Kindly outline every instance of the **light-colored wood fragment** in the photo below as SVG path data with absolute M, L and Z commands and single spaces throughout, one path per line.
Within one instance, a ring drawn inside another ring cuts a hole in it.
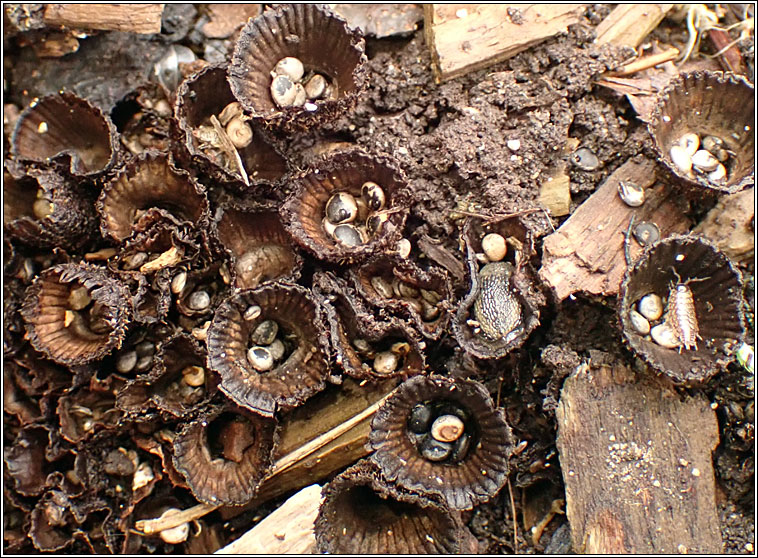
M 570 195 L 570 178 L 566 171 L 566 164 L 562 163 L 554 169 L 540 185 L 540 192 L 539 201 L 547 209 L 551 216 L 558 217 L 568 215 L 570 211 L 571 196 Z
M 164 4 L 46 4 L 43 19 L 44 23 L 49 26 L 63 26 L 74 29 L 110 30 L 145 34 L 160 33 L 162 16 Z
M 542 267 L 539 272 L 540 277 L 552 291 L 557 300 L 561 301 L 573 293 L 582 292 L 594 295 L 611 296 L 616 295 L 622 278 L 627 266 L 624 253 L 625 232 L 633 215 L 636 223 L 646 221 L 655 223 L 659 227 L 662 239 L 672 233 L 685 233 L 689 228 L 689 222 L 675 202 L 679 194 L 669 185 L 656 182 L 656 163 L 643 157 L 628 161 L 613 173 L 561 226 L 558 230 L 545 238 L 543 245 Z M 633 182 L 646 189 L 646 200 L 642 206 L 635 208 L 627 206 L 618 196 L 618 187 L 621 180 Z M 632 238 L 630 244 L 630 256 L 634 261 L 639 255 L 643 248 Z
M 447 80 L 509 58 L 535 44 L 566 30 L 569 25 L 579 22 L 579 11 L 583 4 L 425 4 L 424 8 L 425 14 L 425 35 L 431 51 L 433 68 L 437 81 Z
M 669 61 L 675 60 L 679 55 L 679 49 L 672 47 L 665 51 L 640 58 L 630 63 L 623 66 L 616 71 L 606 75 L 615 76 L 624 76 L 629 75 L 651 68 Z
M 595 43 L 600 44 L 612 44 L 620 46 L 626 45 L 636 48 L 658 25 L 675 4 L 620 4 L 596 27 L 596 36 Z
M 225 547 L 218 550 L 215 554 L 255 554 L 266 555 L 315 553 L 314 523 L 322 500 L 321 487 L 316 483 L 299 491 L 246 533 Z
M 578 553 L 607 555 L 628 554 L 719 554 L 723 551 L 711 454 L 719 442 L 718 421 L 708 399 L 701 394 L 683 397 L 672 388 L 649 375 L 639 377 L 621 364 L 594 368 L 583 364 L 565 381 L 556 415 L 558 426 L 557 444 L 566 494 L 566 512 L 571 528 L 573 550 Z
M 140 520 L 135 523 L 135 529 L 147 535 L 155 534 L 165 530 L 171 529 L 180 525 L 202 517 L 218 508 L 218 505 L 201 504 L 201 503 L 187 509 L 171 515 L 154 519 Z

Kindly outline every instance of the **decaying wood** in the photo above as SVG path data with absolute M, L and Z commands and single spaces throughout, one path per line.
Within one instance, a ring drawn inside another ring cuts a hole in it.
M 567 26 L 579 22 L 579 11 L 583 4 L 425 4 L 424 8 L 425 18 L 425 34 L 432 56 L 433 70 L 438 81 L 450 79 L 506 59 L 550 37 L 567 30 Z
M 721 250 L 733 260 L 744 263 L 753 261 L 755 253 L 755 234 L 752 229 L 755 215 L 755 191 L 753 187 L 734 194 L 723 196 L 718 203 L 697 226 L 692 232 L 702 235 L 710 240 Z
M 139 33 L 145 34 L 160 33 L 162 16 L 164 4 L 46 4 L 43 18 L 44 23 L 49 26 L 63 26 L 74 29 L 108 30 Z
M 315 553 L 314 524 L 322 498 L 320 485 L 314 484 L 301 490 L 291 497 L 269 515 L 239 538 L 225 547 L 218 550 L 215 554 L 255 554 L 266 555 Z
M 261 13 L 262 9 L 262 4 L 238 4 L 211 4 L 207 5 L 206 11 L 209 21 L 202 26 L 201 30 L 204 35 L 209 38 L 223 39 L 231 36 L 233 32 L 246 23 L 250 17 L 255 17 Z
M 718 421 L 707 398 L 702 395 L 683 397 L 651 376 L 637 379 L 633 372 L 621 366 L 592 368 L 583 364 L 565 381 L 557 411 L 558 429 L 557 443 L 566 493 L 566 512 L 570 524 L 574 552 L 594 554 L 687 554 L 723 552 L 716 500 L 712 453 L 719 441 Z
M 558 217 L 568 215 L 570 211 L 571 196 L 570 195 L 570 178 L 566 171 L 566 166 L 565 162 L 561 162 L 547 177 L 540 185 L 540 190 L 539 201 L 547 209 L 551 216 Z
M 640 45 L 647 35 L 655 29 L 674 4 L 623 4 L 618 6 L 597 26 L 595 42 L 599 44 L 612 44 L 620 46 L 627 45 L 635 48 Z
M 426 234 L 423 234 L 417 241 L 419 249 L 423 255 L 446 269 L 450 272 L 454 279 L 461 282 L 465 277 L 465 269 L 463 263 L 445 248 L 441 241 L 434 239 Z
M 539 276 L 551 289 L 557 300 L 561 301 L 573 293 L 578 292 L 606 296 L 616 295 L 627 264 L 624 255 L 624 239 L 630 220 L 634 216 L 636 224 L 645 221 L 654 223 L 659 227 L 662 238 L 672 233 L 683 233 L 689 229 L 689 221 L 673 202 L 680 193 L 670 186 L 656 181 L 655 162 L 644 158 L 629 160 L 607 178 L 603 184 L 568 218 L 558 230 L 544 239 L 542 265 Z M 646 200 L 642 206 L 635 208 L 627 206 L 618 196 L 618 187 L 621 180 L 633 182 L 645 188 Z M 643 249 L 633 238 L 630 242 L 630 254 L 634 261 Z

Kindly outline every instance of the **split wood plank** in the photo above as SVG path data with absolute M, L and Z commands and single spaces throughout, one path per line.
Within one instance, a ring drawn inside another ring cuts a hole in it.
M 145 34 L 160 33 L 164 4 L 46 4 L 43 19 L 45 25 L 54 26 L 63 26 L 74 29 L 108 30 L 130 32 Z
M 539 272 L 540 278 L 552 291 L 558 302 L 576 292 L 582 292 L 594 295 L 611 296 L 616 295 L 622 278 L 627 266 L 624 253 L 624 240 L 632 215 L 637 223 L 645 221 L 654 223 L 659 227 L 662 238 L 674 233 L 683 233 L 689 230 L 689 221 L 674 202 L 677 192 L 673 187 L 656 181 L 656 166 L 654 161 L 641 157 L 627 162 L 608 177 L 605 181 L 562 225 L 558 230 L 544 239 L 542 265 Z M 646 201 L 642 206 L 635 208 L 627 206 L 618 196 L 618 188 L 621 181 L 633 182 L 645 189 Z M 643 249 L 632 237 L 629 242 L 631 259 L 635 260 Z
M 433 68 L 437 81 L 448 80 L 506 59 L 550 37 L 567 30 L 568 26 L 579 22 L 582 4 L 428 4 L 424 6 L 426 39 L 431 51 Z
M 653 378 L 636 378 L 633 372 L 622 366 L 592 368 L 582 364 L 565 382 L 557 410 L 558 430 L 557 445 L 566 492 L 566 512 L 571 528 L 573 550 L 578 553 L 603 554 L 721 554 L 723 550 L 717 506 L 712 454 L 719 442 L 718 422 L 707 398 L 701 394 L 683 398 L 670 387 Z
M 314 523 L 322 500 L 320 485 L 314 484 L 301 490 L 287 500 L 273 512 L 240 537 L 225 547 L 218 550 L 214 554 L 257 554 L 264 555 L 291 554 L 308 554 L 315 553 Z
M 613 44 L 619 46 L 627 45 L 636 48 L 654 30 L 669 11 L 673 8 L 674 4 L 623 4 L 618 6 L 597 26 L 595 43 L 600 44 Z

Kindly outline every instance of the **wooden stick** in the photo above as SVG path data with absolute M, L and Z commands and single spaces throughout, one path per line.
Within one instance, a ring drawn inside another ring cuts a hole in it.
M 674 4 L 623 4 L 616 7 L 596 28 L 596 44 L 628 45 L 636 48 L 658 25 Z
M 77 29 L 110 30 L 145 34 L 160 33 L 164 4 L 46 4 L 43 19 L 44 23 L 49 26 L 64 26 Z
M 140 520 L 135 523 L 135 528 L 145 534 L 150 535 L 159 533 L 162 531 L 176 527 L 180 525 L 202 517 L 215 510 L 218 509 L 219 505 L 211 505 L 202 503 L 195 506 L 171 515 L 164 517 L 146 520 Z
M 273 477 L 281 473 L 309 456 L 343 434 L 350 430 L 364 420 L 372 416 L 378 409 L 389 397 L 391 393 L 386 395 L 360 413 L 329 431 L 314 439 L 278 460 L 273 467 L 267 478 Z
M 321 487 L 316 483 L 301 490 L 287 500 L 283 504 L 239 538 L 223 548 L 217 550 L 214 554 L 257 554 L 264 555 L 313 553 L 315 549 L 314 523 L 322 500 Z
M 622 66 L 619 70 L 605 74 L 605 75 L 619 77 L 633 74 L 669 61 L 675 60 L 679 55 L 679 49 L 672 47 L 665 51 L 640 58 L 626 65 Z

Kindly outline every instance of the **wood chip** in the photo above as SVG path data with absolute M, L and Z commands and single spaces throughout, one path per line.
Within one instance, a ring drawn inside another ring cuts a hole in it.
M 140 268 L 140 273 L 151 273 L 167 267 L 173 266 L 180 262 L 183 256 L 183 252 L 173 245 L 170 249 L 159 255 L 156 259 L 143 264 Z
M 568 26 L 580 21 L 581 4 L 424 4 L 425 34 L 432 56 L 433 70 L 438 81 L 447 80 L 509 58 L 522 51 L 550 37 L 567 30 Z
M 600 44 L 612 44 L 620 46 L 625 45 L 636 48 L 653 31 L 668 12 L 673 8 L 674 4 L 623 4 L 618 6 L 597 26 L 595 43 Z
M 306 554 L 315 552 L 314 524 L 322 500 L 321 487 L 317 484 L 312 484 L 296 493 L 265 518 L 236 540 L 225 547 L 218 550 L 215 554 L 255 554 L 266 555 L 289 554 Z
M 211 115 L 210 120 L 219 139 L 220 147 L 231 161 L 234 161 L 237 171 L 240 175 L 246 186 L 250 187 L 249 179 L 239 154 L 236 148 L 215 115 Z
M 623 366 L 591 368 L 583 364 L 565 381 L 556 415 L 558 426 L 557 444 L 566 494 L 566 512 L 571 528 L 573 550 L 577 553 L 600 554 L 719 554 L 723 551 L 711 454 L 719 443 L 718 421 L 708 399 L 701 394 L 683 397 L 651 375 L 640 378 Z
M 560 162 L 540 185 L 540 192 L 539 201 L 547 209 L 551 216 L 558 217 L 568 215 L 570 211 L 571 196 L 570 195 L 570 178 L 566 171 L 566 166 L 565 162 Z
M 69 28 L 78 29 L 108 30 L 146 34 L 160 33 L 161 29 L 164 4 L 68 4 L 57 3 L 46 4 L 43 19 L 44 23 L 49 26 L 64 26 Z
M 689 229 L 689 222 L 675 202 L 679 194 L 671 186 L 655 182 L 656 162 L 643 158 L 628 161 L 613 173 L 571 216 L 558 230 L 545 238 L 543 245 L 542 267 L 539 272 L 540 277 L 552 290 L 557 300 L 561 301 L 575 292 L 606 296 L 616 295 L 626 267 L 624 252 L 624 242 L 626 230 L 633 215 L 637 224 L 644 221 L 654 222 L 659 228 L 663 237 L 673 233 L 686 233 Z M 635 208 L 628 207 L 618 196 L 618 185 L 621 180 L 634 182 L 646 189 L 646 201 L 642 206 Z M 643 249 L 632 238 L 630 242 L 630 255 L 634 261 Z
M 422 7 L 417 4 L 329 4 L 330 8 L 338 15 L 344 18 L 350 26 L 360 28 L 364 34 L 379 38 L 412 33 L 418 28 L 418 23 L 424 19 L 424 13 Z

